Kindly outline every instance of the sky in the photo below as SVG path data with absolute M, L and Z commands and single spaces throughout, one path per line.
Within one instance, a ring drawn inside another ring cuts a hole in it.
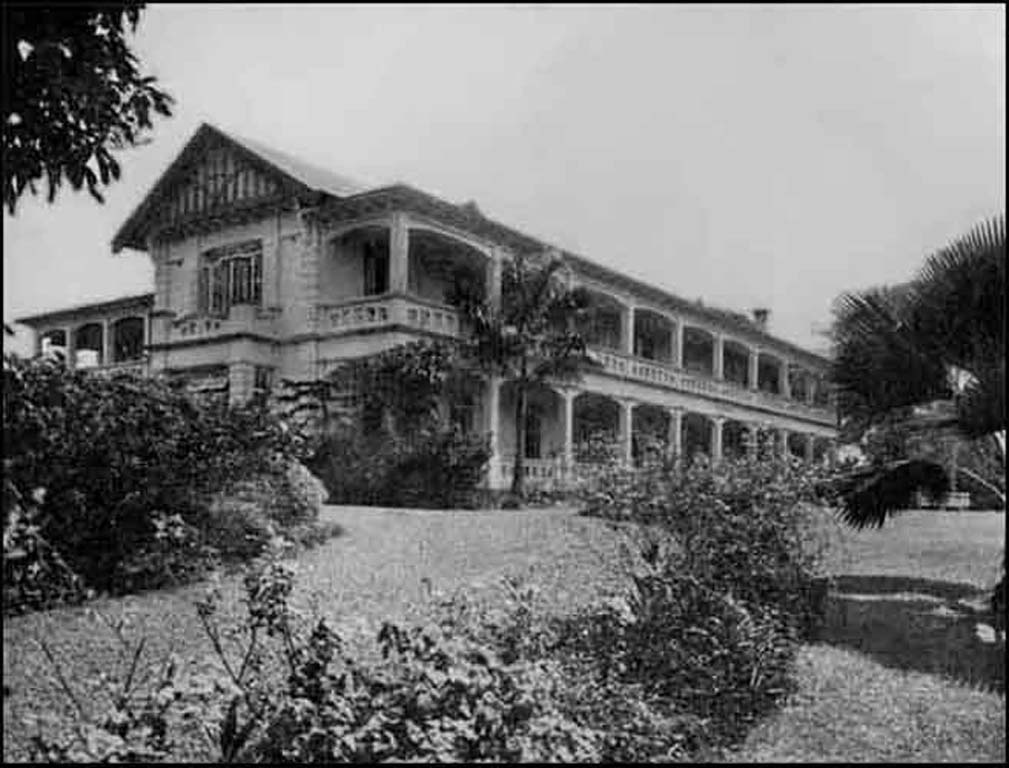
M 768 307 L 771 332 L 800 345 L 823 349 L 833 301 L 841 292 L 909 279 L 927 255 L 1005 207 L 1005 6 L 653 5 L 476 6 L 150 5 L 131 43 L 142 64 L 177 99 L 173 118 L 157 120 L 149 145 L 122 151 L 123 179 L 107 189 L 105 205 L 65 188 L 53 204 L 27 196 L 3 226 L 4 319 L 153 289 L 153 268 L 141 251 L 110 252 L 113 235 L 204 120 L 350 177 L 374 184 L 404 182 L 454 202 L 476 201 L 485 216 L 690 299 L 740 311 Z

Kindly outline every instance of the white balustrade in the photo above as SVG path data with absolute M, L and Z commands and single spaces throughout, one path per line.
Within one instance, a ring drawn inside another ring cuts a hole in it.
M 105 376 L 111 376 L 118 373 L 127 373 L 137 375 L 144 375 L 147 365 L 146 359 L 135 359 L 105 364 L 93 367 L 88 370 L 98 375 Z
M 732 402 L 757 406 L 763 408 L 816 420 L 834 426 L 834 415 L 828 410 L 793 400 L 789 398 L 747 388 L 742 385 L 677 370 L 654 361 L 647 361 L 626 356 L 609 350 L 593 349 L 591 354 L 602 365 L 604 370 L 627 378 L 666 387 L 674 390 L 712 396 Z
M 272 336 L 276 333 L 275 320 L 280 311 L 274 309 L 260 308 L 250 306 L 244 316 L 230 318 L 206 316 L 193 316 L 175 320 L 171 322 L 170 341 L 193 340 L 238 333 L 254 333 L 266 336 Z
M 455 309 L 414 297 L 404 296 L 388 296 L 383 298 L 367 299 L 357 299 L 333 305 L 328 304 L 318 305 L 317 310 L 318 330 L 323 331 L 349 331 L 386 325 L 401 325 L 412 329 L 425 330 L 455 337 L 460 331 L 460 321 L 458 313 Z

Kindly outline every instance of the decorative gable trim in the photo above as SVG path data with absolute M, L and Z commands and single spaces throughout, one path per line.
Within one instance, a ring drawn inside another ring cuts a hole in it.
M 204 123 L 194 135 L 115 235 L 112 245 L 114 253 L 126 247 L 147 251 L 148 236 L 155 234 L 161 236 L 211 228 L 232 222 L 236 216 L 246 218 L 295 199 L 315 199 L 319 195 L 307 185 L 212 126 Z

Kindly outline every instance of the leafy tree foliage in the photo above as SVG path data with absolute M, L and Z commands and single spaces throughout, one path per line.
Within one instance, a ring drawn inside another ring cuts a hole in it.
M 303 425 L 313 437 L 314 455 L 310 464 L 324 481 L 334 503 L 345 503 L 438 508 L 472 506 L 490 451 L 486 436 L 463 426 L 462 409 L 473 403 L 481 383 L 478 373 L 469 367 L 458 344 L 442 341 L 419 341 L 394 347 L 377 354 L 348 361 L 319 382 L 289 382 L 280 400 L 289 414 L 304 417 Z
M 120 166 L 111 151 L 139 144 L 152 126 L 152 113 L 171 116 L 172 96 L 157 87 L 155 78 L 143 75 L 126 39 L 126 25 L 135 32 L 144 3 L 129 2 L 96 6 L 66 4 L 55 6 L 20 4 L 4 4 L 4 51 L 6 79 L 3 92 L 4 203 L 12 215 L 25 188 L 36 194 L 36 183 L 46 178 L 51 203 L 65 178 L 76 191 L 85 185 L 96 201 L 104 200 L 98 188 L 120 178 Z
M 502 265 L 501 299 L 499 306 L 481 295 L 463 294 L 453 298 L 469 320 L 472 334 L 468 342 L 467 354 L 485 371 L 514 385 L 516 394 L 515 419 L 517 436 L 512 488 L 513 495 L 520 499 L 523 495 L 525 434 L 530 390 L 538 383 L 577 378 L 582 367 L 594 364 L 587 355 L 585 342 L 578 328 L 589 303 L 584 290 L 567 288 L 560 274 L 565 265 L 561 258 L 520 252 Z
M 928 258 L 916 277 L 904 285 L 842 295 L 837 302 L 833 332 L 836 354 L 832 373 L 846 437 L 857 440 L 900 421 L 911 428 L 953 432 L 969 439 L 982 438 L 997 444 L 1004 471 L 1005 441 L 1005 348 L 1006 256 L 1004 215 L 984 223 Z M 845 518 L 854 526 L 881 525 L 889 514 L 910 504 L 915 491 L 922 483 L 939 495 L 950 485 L 947 471 L 941 462 L 904 457 L 877 463 L 850 473 L 841 484 Z
M 104 378 L 85 371 L 71 371 L 52 359 L 25 360 L 7 357 L 3 374 L 4 462 L 4 566 L 33 574 L 48 566 L 61 593 L 66 591 L 60 563 L 65 563 L 87 588 L 122 593 L 189 579 L 207 564 L 204 548 L 209 545 L 225 556 L 233 545 L 228 532 L 246 536 L 248 526 L 222 524 L 214 500 L 250 478 L 276 478 L 269 495 L 292 500 L 297 492 L 285 474 L 290 462 L 301 455 L 301 447 L 284 426 L 259 407 L 234 408 L 195 401 L 166 382 L 126 375 Z M 305 515 L 289 508 L 269 509 L 279 527 L 304 521 Z M 22 579 L 24 588 L 11 602 L 39 604 L 30 594 L 36 586 Z M 8 587 L 15 582 L 5 579 L 5 609 L 8 602 Z

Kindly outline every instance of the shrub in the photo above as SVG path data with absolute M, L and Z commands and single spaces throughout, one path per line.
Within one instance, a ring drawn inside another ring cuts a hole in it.
M 126 375 L 104 378 L 85 371 L 70 371 L 56 360 L 7 358 L 4 367 L 4 433 L 5 475 L 23 497 L 44 488 L 32 518 L 33 530 L 90 589 L 118 593 L 194 578 L 213 560 L 207 548 L 209 531 L 220 533 L 212 542 L 227 550 L 245 547 L 244 538 L 235 546 L 225 538 L 233 520 L 218 526 L 211 512 L 213 497 L 252 476 L 282 474 L 282 468 L 300 453 L 298 444 L 281 423 L 259 407 L 235 408 L 193 400 L 169 382 Z M 306 519 L 305 500 L 297 499 L 295 480 L 281 479 L 270 498 L 291 499 L 291 508 L 266 512 L 281 523 Z M 15 508 L 4 495 L 5 530 L 11 526 Z M 251 525 L 248 516 L 237 528 L 244 537 Z
M 701 460 L 682 470 L 658 463 L 636 470 L 617 469 L 603 476 L 594 492 L 589 495 L 583 513 L 609 519 L 634 521 L 667 530 L 677 543 L 683 560 L 681 567 L 722 592 L 731 592 L 736 599 L 776 608 L 808 631 L 816 620 L 819 567 L 826 545 L 822 516 L 815 515 L 826 470 L 792 461 L 770 461 L 748 458 L 735 460 L 727 459 L 712 467 Z
M 357 428 L 341 429 L 328 439 L 313 465 L 330 491 L 330 501 L 334 503 L 435 508 L 474 507 L 479 484 L 490 455 L 489 441 L 483 436 L 466 434 L 453 426 L 435 424 L 405 438 L 389 429 L 367 432 Z
M 87 599 L 87 590 L 79 576 L 67 565 L 60 554 L 39 532 L 37 503 L 35 499 L 25 500 L 9 478 L 4 477 L 5 525 L 3 535 L 3 560 L 4 564 L 3 603 L 5 613 L 19 613 L 31 610 L 41 610 L 63 603 L 77 603 Z
M 227 700 L 218 702 L 215 685 L 202 685 L 211 708 L 219 713 L 218 741 L 222 759 L 287 762 L 408 760 L 449 761 L 585 760 L 594 758 L 594 734 L 563 717 L 553 704 L 560 679 L 549 663 L 504 662 L 495 651 L 468 635 L 433 626 L 405 628 L 386 622 L 376 637 L 381 660 L 362 664 L 346 654 L 339 636 L 323 621 L 307 622 L 287 604 L 293 583 L 293 571 L 273 561 L 246 577 L 248 615 L 241 630 L 246 644 L 241 663 L 229 662 L 215 618 L 215 601 L 212 595 L 199 608 L 205 628 L 229 675 Z M 278 687 L 264 676 L 264 641 L 272 639 L 279 651 L 287 682 Z
M 823 586 L 817 577 L 825 543 L 822 515 L 816 514 L 823 471 L 797 462 L 748 458 L 724 461 L 713 467 L 702 459 L 682 468 L 667 461 L 653 461 L 635 469 L 610 466 L 584 494 L 584 513 L 637 524 L 629 530 L 636 538 L 639 568 L 631 574 L 632 588 L 624 611 L 578 617 L 585 634 L 568 633 L 582 658 L 591 659 L 592 649 L 601 646 L 615 652 L 591 662 L 602 670 L 596 679 L 641 687 L 642 700 L 654 701 L 650 709 L 674 718 L 683 729 L 683 746 L 689 750 L 728 743 L 790 690 L 792 662 L 800 637 L 810 635 L 822 609 Z

